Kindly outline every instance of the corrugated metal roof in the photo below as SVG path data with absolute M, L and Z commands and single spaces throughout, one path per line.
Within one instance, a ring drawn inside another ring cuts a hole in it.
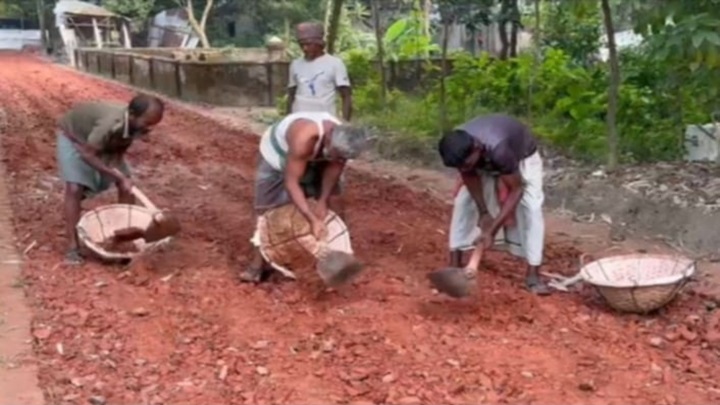
M 62 13 L 69 14 L 92 16 L 99 17 L 119 17 L 124 18 L 100 6 L 85 2 L 74 0 L 62 0 L 57 2 L 53 12 L 57 15 Z

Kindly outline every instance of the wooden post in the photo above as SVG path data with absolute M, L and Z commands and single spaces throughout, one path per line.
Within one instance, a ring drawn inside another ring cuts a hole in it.
M 273 106 L 273 94 L 274 96 L 273 87 L 273 63 L 268 61 L 265 65 L 266 67 L 266 72 L 268 83 L 268 88 L 267 92 L 268 100 L 268 107 Z
M 155 89 L 155 69 L 154 58 L 150 57 L 149 56 L 148 61 L 149 61 L 148 66 L 149 81 L 150 87 L 151 89 Z
M 129 67 L 129 84 L 134 84 L 134 59 L 132 55 L 128 55 Z
M 93 30 L 96 43 L 96 48 L 102 48 L 102 40 L 100 32 L 96 18 L 92 18 Z
M 121 25 L 122 25 L 122 29 L 124 42 L 124 47 L 127 48 L 132 48 L 130 36 L 129 31 L 127 27 L 127 22 L 123 21 Z
M 180 62 L 178 61 L 174 61 L 174 65 L 175 79 L 177 98 L 182 98 L 182 86 Z
M 111 76 L 114 80 L 116 78 L 116 74 L 115 57 L 116 56 L 115 54 L 111 54 Z

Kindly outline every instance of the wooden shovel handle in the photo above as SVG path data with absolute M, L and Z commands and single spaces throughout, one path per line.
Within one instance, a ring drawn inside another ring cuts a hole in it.
M 160 211 L 141 190 L 134 186 L 133 186 L 131 190 L 131 192 L 144 206 L 152 211 Z
M 141 204 L 152 211 L 160 211 L 142 191 L 135 186 L 133 186 L 131 190 L 130 189 L 131 194 L 141 202 Z M 119 175 L 124 177 L 125 176 L 119 169 L 115 168 L 113 170 Z

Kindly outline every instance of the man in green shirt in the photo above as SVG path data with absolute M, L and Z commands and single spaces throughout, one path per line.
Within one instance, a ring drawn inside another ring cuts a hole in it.
M 146 95 L 137 95 L 127 105 L 104 101 L 85 102 L 76 105 L 59 120 L 59 130 L 57 136 L 56 156 L 61 177 L 65 184 L 64 207 L 67 234 L 69 239 L 65 259 L 69 264 L 79 264 L 83 262 L 79 249 L 76 226 L 80 218 L 82 200 L 107 190 L 113 182 L 118 187 L 118 199 L 120 203 L 134 204 L 134 198 L 131 193 L 132 185 L 129 168 L 123 157 L 134 140 L 148 133 L 151 128 L 162 120 L 165 104 L 158 98 Z

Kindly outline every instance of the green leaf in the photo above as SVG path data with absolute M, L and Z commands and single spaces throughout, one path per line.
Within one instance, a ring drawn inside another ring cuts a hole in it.
M 720 46 L 720 35 L 716 32 L 711 31 L 707 31 L 703 33 L 703 34 L 706 41 L 716 46 Z
M 386 31 L 384 37 L 384 42 L 391 43 L 396 41 L 402 36 L 403 36 L 408 29 L 408 19 L 400 19 L 393 23 Z
M 694 48 L 698 49 L 705 39 L 705 37 L 704 32 L 696 32 L 692 37 L 692 43 Z

